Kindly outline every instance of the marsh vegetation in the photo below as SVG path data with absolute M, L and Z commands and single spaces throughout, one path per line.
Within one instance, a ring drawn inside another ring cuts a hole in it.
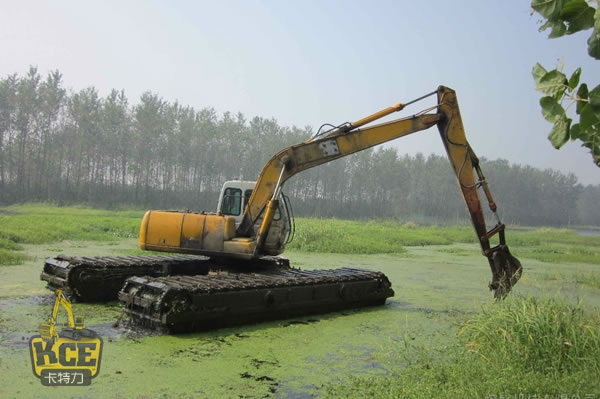
M 88 325 L 104 333 L 106 344 L 101 373 L 83 395 L 95 397 L 111 396 L 186 397 L 274 396 L 283 397 L 480 397 L 505 394 L 600 395 L 600 283 L 600 236 L 579 234 L 570 229 L 513 227 L 507 235 L 508 244 L 525 266 L 525 274 L 508 300 L 495 303 L 486 288 L 490 271 L 469 226 L 439 226 L 405 222 L 298 218 L 296 237 L 286 253 L 294 265 L 303 268 L 361 267 L 383 271 L 392 282 L 396 295 L 382 307 L 287 320 L 181 336 L 137 336 L 109 327 L 119 315 L 119 304 L 75 304 L 76 313 L 84 316 Z M 32 204 L 0 208 L 0 367 L 0 397 L 62 397 L 64 393 L 45 390 L 31 374 L 26 341 L 47 316 L 51 300 L 39 275 L 44 257 L 64 253 L 89 256 L 137 253 L 137 231 L 143 210 L 105 210 Z M 15 380 L 27 381 L 22 384 L 10 384 Z

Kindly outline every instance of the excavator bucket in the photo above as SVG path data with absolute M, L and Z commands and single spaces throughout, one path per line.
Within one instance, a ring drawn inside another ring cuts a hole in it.
M 43 323 L 45 324 L 40 324 L 39 328 L 39 332 L 42 339 L 46 342 L 50 341 L 52 338 L 52 334 L 51 325 L 47 323 Z
M 520 261 L 510 253 L 507 246 L 503 246 L 502 248 L 495 250 L 490 259 L 490 264 L 492 271 L 492 281 L 490 284 L 490 289 L 494 291 L 494 298 L 503 300 L 520 278 L 522 274 L 522 267 Z

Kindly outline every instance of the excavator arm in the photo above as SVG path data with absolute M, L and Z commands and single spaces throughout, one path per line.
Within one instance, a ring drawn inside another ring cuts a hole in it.
M 286 181 L 297 173 L 385 142 L 437 125 L 468 210 L 483 253 L 488 259 L 492 273 L 492 281 L 489 286 L 494 292 L 496 297 L 504 297 L 520 277 L 522 270 L 520 262 L 511 255 L 505 242 L 504 231 L 505 227 L 496 214 L 496 206 L 478 161 L 466 138 L 455 92 L 447 87 L 441 86 L 436 91 L 405 104 L 399 104 L 385 109 L 356 122 L 342 125 L 319 137 L 285 148 L 270 159 L 261 172 L 247 206 L 242 221 L 237 230 L 237 236 L 256 236 L 255 254 L 259 254 L 264 238 L 268 233 L 281 188 Z M 431 109 L 437 109 L 437 113 L 420 113 L 410 117 L 366 127 L 363 126 L 392 113 L 402 110 L 405 106 L 437 93 L 438 104 Z M 478 192 L 481 186 L 491 209 L 496 216 L 497 224 L 488 231 Z M 263 220 L 258 231 L 254 233 L 253 226 L 264 212 Z M 492 247 L 489 240 L 495 235 L 499 235 L 499 244 Z

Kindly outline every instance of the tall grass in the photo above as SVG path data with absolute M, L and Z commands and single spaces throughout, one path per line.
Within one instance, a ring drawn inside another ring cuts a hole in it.
M 600 240 L 596 238 L 579 237 L 583 239 L 578 243 L 567 244 L 562 240 L 551 241 L 551 240 L 528 246 L 516 247 L 515 255 L 538 260 L 549 263 L 562 263 L 567 262 L 590 263 L 600 263 Z M 589 241 L 595 244 L 589 244 L 585 241 Z
M 136 237 L 143 211 L 111 211 L 77 207 L 63 208 L 47 205 L 33 204 L 3 208 L 11 211 L 8 215 L 0 214 L 0 239 L 17 244 L 33 244 L 50 243 L 68 239 L 89 240 L 111 240 L 123 238 Z
M 596 236 L 584 236 L 577 234 L 576 230 L 561 228 L 540 228 L 535 230 L 510 234 L 508 240 L 514 251 L 515 255 L 539 260 L 544 262 L 553 263 L 571 262 L 590 263 L 600 263 L 600 238 Z
M 33 244 L 50 243 L 66 240 L 112 240 L 137 237 L 140 220 L 145 210 L 104 210 L 81 207 L 59 207 L 43 204 L 28 204 L 19 206 L 0 208 L 0 264 L 13 264 L 22 262 L 24 255 L 19 249 L 19 244 Z M 297 235 L 287 249 L 308 252 L 361 254 L 404 253 L 407 246 L 444 245 L 458 243 L 476 243 L 477 239 L 471 227 L 467 226 L 417 226 L 414 222 L 401 223 L 390 221 L 355 221 L 332 219 L 297 218 Z M 507 234 L 507 241 L 516 255 L 548 262 L 569 262 L 600 263 L 600 237 L 580 236 L 571 230 L 542 228 L 537 230 Z
M 600 272 L 585 272 L 577 269 L 572 273 L 568 273 L 560 271 L 548 272 L 544 273 L 540 275 L 542 279 L 547 280 L 554 280 L 558 281 L 586 285 L 595 288 L 600 288 Z
M 600 375 L 600 312 L 591 313 L 584 310 L 581 304 L 571 305 L 560 299 L 548 299 L 512 297 L 493 307 L 485 308 L 483 312 L 463 325 L 459 333 L 467 338 L 469 351 L 482 357 L 491 363 L 501 364 L 509 362 L 521 365 L 526 371 L 538 371 L 544 373 L 568 373 L 577 371 L 588 370 Z
M 30 204 L 32 205 L 13 206 L 1 209 L 5 212 L 0 213 L 0 265 L 21 264 L 26 258 L 26 254 L 23 253 L 21 244 L 34 244 L 51 243 L 66 240 L 115 240 L 124 238 L 137 237 L 139 226 L 143 211 L 111 211 L 76 207 L 62 208 L 40 204 Z
M 404 246 L 444 245 L 459 242 L 471 243 L 476 241 L 476 237 L 468 227 L 447 227 L 425 226 L 418 227 L 413 223 L 406 223 L 402 224 L 391 221 L 356 221 L 333 219 L 302 218 L 297 220 L 297 229 L 295 239 L 287 248 L 308 252 L 372 254 L 379 253 L 401 253 L 405 251 Z
M 574 396 L 600 395 L 600 315 L 598 311 L 585 310 L 581 304 L 572 305 L 559 298 L 541 299 L 530 297 L 513 297 L 504 301 L 486 306 L 480 314 L 466 321 L 459 327 L 457 335 L 458 345 L 450 346 L 439 353 L 408 351 L 413 361 L 403 368 L 393 369 L 389 377 L 351 377 L 346 381 L 330 384 L 324 387 L 325 397 L 415 398 L 430 397 L 442 398 L 525 397 L 537 397 L 566 395 L 570 398 Z

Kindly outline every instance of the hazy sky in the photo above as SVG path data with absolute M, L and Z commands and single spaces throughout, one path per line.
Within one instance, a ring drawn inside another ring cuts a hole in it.
M 219 111 L 241 112 L 248 118 L 258 116 L 277 119 L 280 124 L 319 127 L 323 122 L 339 123 L 358 119 L 387 106 L 415 98 L 442 84 L 456 89 L 468 138 L 477 155 L 545 168 L 549 167 L 575 173 L 582 183 L 600 183 L 600 169 L 594 166 L 587 150 L 572 142 L 556 152 L 546 138 L 551 126 L 542 118 L 530 70 L 538 60 L 549 70 L 562 58 L 568 75 L 578 66 L 583 66 L 582 80 L 594 86 L 600 82 L 600 63 L 587 56 L 586 43 L 590 31 L 550 41 L 538 28 L 537 17 L 530 15 L 529 1 L 347 1 L 100 1 L 62 0 L 48 1 L 0 0 L 0 75 L 25 74 L 30 64 L 37 66 L 42 74 L 57 68 L 62 73 L 66 87 L 77 90 L 93 85 L 105 96 L 111 88 L 124 89 L 131 102 L 136 103 L 141 93 L 148 90 L 160 94 L 164 99 L 199 108 L 212 107 Z M 403 153 L 444 153 L 436 128 L 396 141 L 393 145 Z M 408 115 L 420 110 L 416 106 L 406 111 Z

